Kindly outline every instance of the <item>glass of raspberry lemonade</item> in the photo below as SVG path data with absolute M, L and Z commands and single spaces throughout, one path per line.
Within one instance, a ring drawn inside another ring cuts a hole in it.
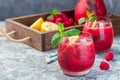
M 110 20 L 110 19 L 105 18 L 104 20 L 100 20 L 95 22 L 96 21 L 92 22 L 86 22 L 84 25 L 83 31 L 91 33 L 92 35 L 95 47 L 95 49 L 97 53 L 104 52 L 108 51 L 111 47 L 113 42 L 114 35 L 111 21 Z
M 58 62 L 63 72 L 64 73 L 68 75 L 75 76 L 87 74 L 91 69 L 94 63 L 95 57 L 95 50 L 93 40 L 91 34 L 87 32 L 80 32 L 82 33 L 78 36 L 75 36 L 63 37 L 60 43 L 59 42 L 58 51 Z

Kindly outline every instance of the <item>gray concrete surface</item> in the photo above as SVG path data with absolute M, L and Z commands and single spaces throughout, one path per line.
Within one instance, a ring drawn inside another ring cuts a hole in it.
M 113 46 L 112 46 L 111 50 L 114 54 L 114 60 L 113 60 L 109 62 L 111 66 L 110 70 L 106 71 L 102 71 L 99 69 L 99 65 L 100 61 L 104 60 L 103 55 L 104 54 L 97 54 L 96 57 L 95 63 L 92 69 L 87 75 L 83 76 L 75 77 L 71 77 L 63 74 L 59 66 L 57 61 L 51 64 L 46 64 L 46 62 L 45 57 L 52 53 L 56 52 L 56 49 L 44 52 L 41 52 L 30 47 L 26 45 L 19 43 L 15 43 L 11 42 L 5 38 L 0 37 L 0 80 L 119 80 L 120 78 L 120 36 L 116 36 L 114 40 Z M 0 26 L 5 26 L 3 22 L 0 22 Z M 3 28 L 5 27 L 1 27 Z

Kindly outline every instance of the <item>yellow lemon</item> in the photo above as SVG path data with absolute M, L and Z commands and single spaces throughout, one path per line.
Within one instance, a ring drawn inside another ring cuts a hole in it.
M 58 28 L 57 24 L 56 24 L 52 22 L 43 22 L 43 23 L 41 27 L 41 32 L 47 32 L 51 31 L 58 30 Z
M 79 36 L 77 35 L 78 36 L 73 36 L 72 35 L 71 40 L 69 44 L 70 45 L 74 43 L 78 40 Z
M 41 26 L 44 21 L 44 19 L 42 18 L 40 18 L 36 20 L 36 21 L 29 27 L 37 30 L 41 30 Z

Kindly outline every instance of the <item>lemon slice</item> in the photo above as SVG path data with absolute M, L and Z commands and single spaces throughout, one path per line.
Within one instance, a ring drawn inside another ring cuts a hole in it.
M 95 28 L 97 22 L 96 19 L 93 23 L 92 28 Z
M 76 36 L 72 36 L 72 38 L 69 44 L 70 45 L 71 45 L 77 41 L 79 37 L 78 35 Z
M 58 30 L 58 28 L 57 24 L 56 24 L 52 22 L 43 22 L 43 24 L 41 26 L 41 32 L 47 32 L 51 31 Z
M 44 19 L 42 18 L 40 18 L 36 20 L 36 21 L 29 27 L 37 30 L 41 30 L 41 26 L 44 21 Z

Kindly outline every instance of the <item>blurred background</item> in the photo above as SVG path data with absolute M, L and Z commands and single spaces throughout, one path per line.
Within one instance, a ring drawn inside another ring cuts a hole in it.
M 44 12 L 48 12 L 50 8 L 55 8 L 61 10 L 69 9 L 73 9 L 75 6 L 78 0 L 0 0 L 0 20 L 5 20 L 3 19 L 14 17 L 26 15 L 40 13 Z M 116 12 L 114 13 L 120 14 L 120 4 L 119 6 L 120 0 L 113 0 L 115 5 L 114 11 Z M 108 0 L 104 0 L 107 6 L 107 4 Z
M 15 17 L 25 15 L 40 13 L 44 12 L 48 12 L 50 8 L 55 8 L 61 10 L 70 9 L 74 8 L 75 4 L 76 6 L 77 0 L 0 0 L 0 20 L 3 20 L 7 18 Z

